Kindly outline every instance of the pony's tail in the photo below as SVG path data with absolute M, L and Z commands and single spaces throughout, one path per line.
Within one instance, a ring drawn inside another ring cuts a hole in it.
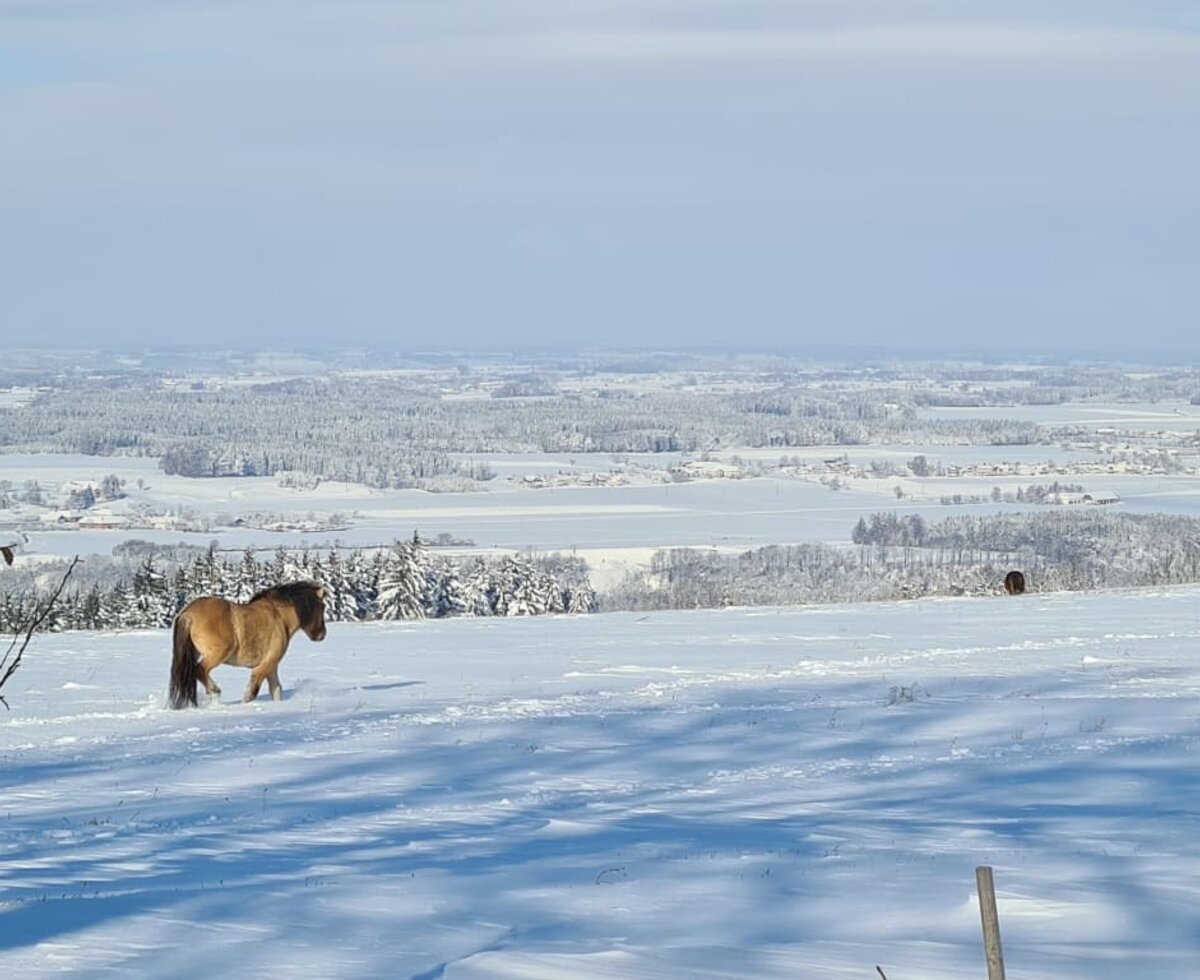
M 170 678 L 170 703 L 172 708 L 178 709 L 188 706 L 197 706 L 197 684 L 199 680 L 199 652 L 191 640 L 189 625 L 182 615 L 176 618 L 174 626 L 174 650 Z

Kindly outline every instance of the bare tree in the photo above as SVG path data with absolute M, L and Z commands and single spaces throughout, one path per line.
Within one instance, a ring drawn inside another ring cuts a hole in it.
M 45 602 L 36 607 L 25 623 L 18 624 L 8 648 L 0 659 L 0 691 L 21 664 L 24 653 L 28 646 L 34 633 L 49 616 L 75 568 L 81 561 L 77 554 L 66 570 L 58 586 Z M 9 705 L 4 695 L 0 693 L 0 703 L 8 710 Z

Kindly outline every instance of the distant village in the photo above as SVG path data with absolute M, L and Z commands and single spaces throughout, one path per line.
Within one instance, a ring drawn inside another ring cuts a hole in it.
M 50 489 L 32 480 L 17 490 L 10 485 L 0 486 L 0 514 L 8 514 L 8 523 L 28 529 L 96 531 L 109 530 L 153 530 L 177 532 L 209 532 L 218 527 L 249 528 L 280 532 L 328 532 L 348 529 L 352 524 L 346 514 L 309 512 L 293 514 L 254 511 L 230 518 L 217 514 L 200 514 L 184 507 L 163 510 L 130 501 L 123 481 L 115 476 L 107 476 L 102 481 L 72 480 Z

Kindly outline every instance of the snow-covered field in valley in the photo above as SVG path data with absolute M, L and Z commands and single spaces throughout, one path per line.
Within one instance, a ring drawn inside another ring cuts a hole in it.
M 871 978 L 937 980 L 985 975 L 973 869 L 994 866 L 1009 976 L 1050 980 L 1194 977 L 1200 937 L 1200 785 L 1194 776 L 1200 744 L 1200 589 L 930 600 L 894 604 L 335 625 L 322 645 L 297 636 L 282 666 L 285 701 L 236 702 L 247 672 L 220 667 L 223 703 L 177 713 L 166 708 L 167 632 L 38 635 L 5 691 L 12 710 L 0 713 L 0 976 L 450 978 L 704 977 Z

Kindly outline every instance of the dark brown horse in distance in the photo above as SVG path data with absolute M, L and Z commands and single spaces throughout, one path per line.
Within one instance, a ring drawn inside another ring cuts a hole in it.
M 1004 582 L 1004 588 L 1009 595 L 1019 595 L 1024 593 L 1026 589 L 1025 577 L 1021 571 L 1014 570 L 1007 573 Z
M 296 582 L 263 590 L 244 603 L 231 602 L 219 597 L 200 597 L 189 603 L 177 616 L 174 626 L 174 650 L 170 679 L 170 703 L 173 708 L 198 705 L 196 683 L 203 683 L 210 696 L 220 696 L 221 690 L 211 679 L 212 670 L 224 663 L 251 668 L 251 677 L 244 696 L 246 703 L 255 700 L 264 680 L 268 682 L 272 698 L 277 701 L 282 700 L 282 690 L 277 671 L 292 636 L 300 629 L 313 641 L 322 641 L 326 634 L 324 615 L 324 588 L 315 582 Z
M 22 543 L 28 543 L 28 538 L 25 534 L 18 532 L 19 537 L 13 537 L 6 534 L 0 538 L 0 554 L 5 564 L 10 566 L 14 564 L 17 550 L 21 547 Z

